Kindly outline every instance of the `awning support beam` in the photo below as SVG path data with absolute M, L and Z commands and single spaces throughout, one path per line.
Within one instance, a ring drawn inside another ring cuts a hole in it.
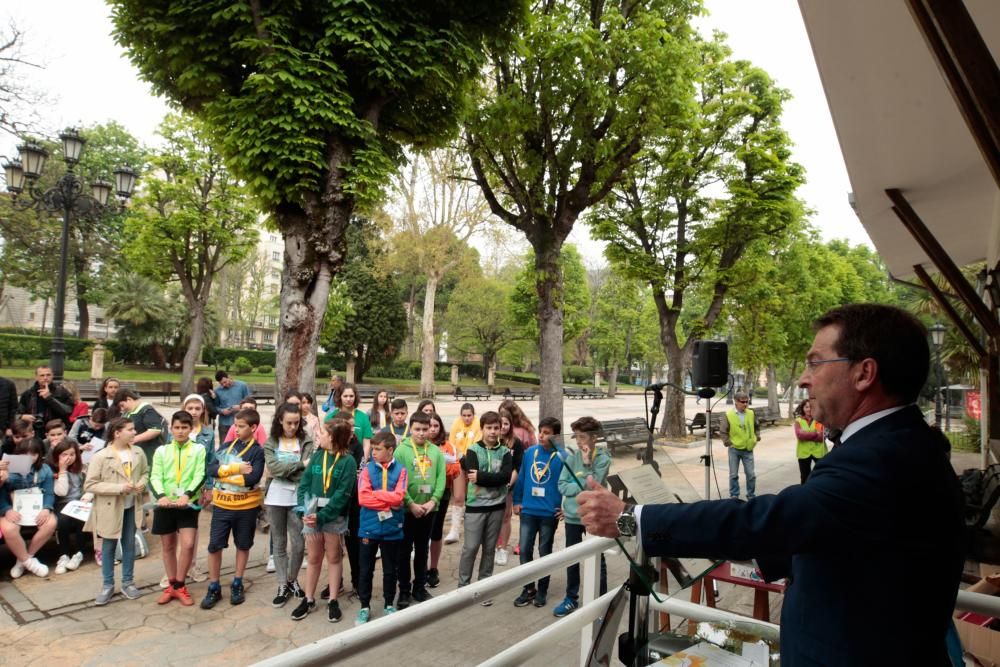
M 985 304 L 954 262 L 917 214 L 899 188 L 890 188 L 885 191 L 893 205 L 892 210 L 924 251 L 982 327 L 990 338 L 1000 338 L 1000 326 L 995 315 Z
M 939 67 L 996 183 L 1000 188 L 1000 69 L 962 0 L 907 0 L 911 12 Z
M 914 265 L 914 272 L 923 285 L 927 289 L 955 327 L 960 331 L 969 345 L 976 353 L 980 359 L 980 365 L 985 364 L 987 352 L 975 334 L 971 331 L 947 297 L 921 265 Z

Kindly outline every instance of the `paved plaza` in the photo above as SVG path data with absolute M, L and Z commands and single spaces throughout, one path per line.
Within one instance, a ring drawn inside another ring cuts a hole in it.
M 278 611 L 269 605 L 277 587 L 273 575 L 265 572 L 268 538 L 258 533 L 247 573 L 247 602 L 233 608 L 226 597 L 210 612 L 197 607 L 208 582 L 188 585 L 197 605 L 186 609 L 175 601 L 163 606 L 156 604 L 162 572 L 158 539 L 150 537 L 150 557 L 136 561 L 136 583 L 146 595 L 134 602 L 118 596 L 104 608 L 93 604 L 101 579 L 91 555 L 78 571 L 58 576 L 52 574 L 57 554 L 51 543 L 40 556 L 52 569 L 45 580 L 28 575 L 12 582 L 8 572 L 14 561 L 7 550 L 0 548 L 0 657 L 2 665 L 245 665 L 351 628 L 359 602 L 342 600 L 343 620 L 337 624 L 327 623 L 325 606 L 299 623 L 290 619 L 293 602 Z M 338 664 L 404 663 L 409 667 L 475 664 L 553 622 L 552 608 L 562 600 L 565 584 L 565 572 L 553 575 L 546 608 L 515 608 L 512 603 L 518 591 L 512 590 L 498 597 L 492 607 L 473 606 L 450 618 L 422 626 L 359 657 Z M 755 450 L 758 493 L 774 492 L 799 481 L 794 452 L 795 444 L 791 425 L 764 428 L 762 441 Z M 689 446 L 658 446 L 656 457 L 664 467 L 665 476 L 684 499 L 695 499 L 704 492 L 704 468 L 699 457 L 704 453 L 704 439 Z M 600 419 L 643 416 L 643 397 L 631 395 L 613 399 L 565 401 L 565 424 L 586 413 Z M 540 651 L 529 664 L 553 666 L 578 663 L 578 635 Z M 442 595 L 456 587 L 460 543 L 443 547 L 441 585 L 431 592 Z M 721 584 L 720 607 L 750 616 L 752 609 L 752 590 Z M 724 448 L 716 439 L 713 449 L 717 464 L 716 476 L 725 496 L 729 478 Z M 609 584 L 615 586 L 627 577 L 627 563 L 621 556 L 609 557 Z M 436 404 L 447 425 L 457 416 L 460 404 L 445 396 Z M 209 513 L 202 513 L 198 558 L 204 570 Z M 611 473 L 638 465 L 634 453 L 616 453 Z M 224 555 L 222 581 L 224 593 L 232 576 L 234 552 L 229 548 Z M 960 455 L 954 460 L 956 470 L 977 465 L 977 455 Z M 373 615 L 377 618 L 380 608 L 380 575 L 376 571 Z M 771 595 L 771 617 L 776 622 L 780 609 L 780 596 Z M 538 402 L 520 404 L 537 424 Z M 496 400 L 475 402 L 478 412 L 496 407 Z M 261 406 L 262 418 L 269 424 L 274 406 Z M 689 418 L 700 409 L 691 398 L 686 406 Z M 555 541 L 557 551 L 565 545 L 561 526 Z M 168 416 L 175 406 L 157 405 Z M 517 536 L 517 516 L 512 534 Z M 507 568 L 517 565 L 513 557 Z

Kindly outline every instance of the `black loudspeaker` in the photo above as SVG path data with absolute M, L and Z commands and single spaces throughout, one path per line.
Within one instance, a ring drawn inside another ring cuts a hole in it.
M 693 354 L 692 369 L 693 383 L 694 387 L 721 387 L 728 384 L 728 347 L 726 342 L 718 341 L 696 341 Z

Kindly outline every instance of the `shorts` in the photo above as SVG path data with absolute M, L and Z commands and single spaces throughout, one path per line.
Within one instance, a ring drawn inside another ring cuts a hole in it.
M 152 535 L 164 535 L 174 533 L 181 529 L 198 529 L 199 510 L 189 508 L 155 507 L 153 515 Z
M 302 535 L 309 535 L 322 533 L 343 535 L 348 532 L 348 517 L 344 516 L 340 516 L 331 521 L 323 524 L 315 528 L 307 526 L 303 526 Z
M 211 520 L 208 553 L 215 553 L 228 547 L 228 539 L 231 532 L 236 549 L 245 552 L 252 548 L 256 531 L 259 508 L 236 510 L 226 509 L 215 507 Z

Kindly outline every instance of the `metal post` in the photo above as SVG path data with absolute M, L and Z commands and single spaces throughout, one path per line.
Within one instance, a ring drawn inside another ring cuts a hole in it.
M 935 345 L 935 374 L 936 378 L 935 382 L 936 386 L 935 397 L 935 427 L 941 429 L 942 414 L 941 407 L 941 388 L 940 345 Z
M 72 185 L 67 179 L 75 179 L 72 170 L 60 180 L 59 188 L 62 192 L 63 204 L 63 216 L 61 234 L 60 259 L 57 289 L 50 365 L 52 369 L 54 382 L 58 383 L 63 381 L 65 352 L 64 323 L 68 260 L 69 227 L 73 204 Z

